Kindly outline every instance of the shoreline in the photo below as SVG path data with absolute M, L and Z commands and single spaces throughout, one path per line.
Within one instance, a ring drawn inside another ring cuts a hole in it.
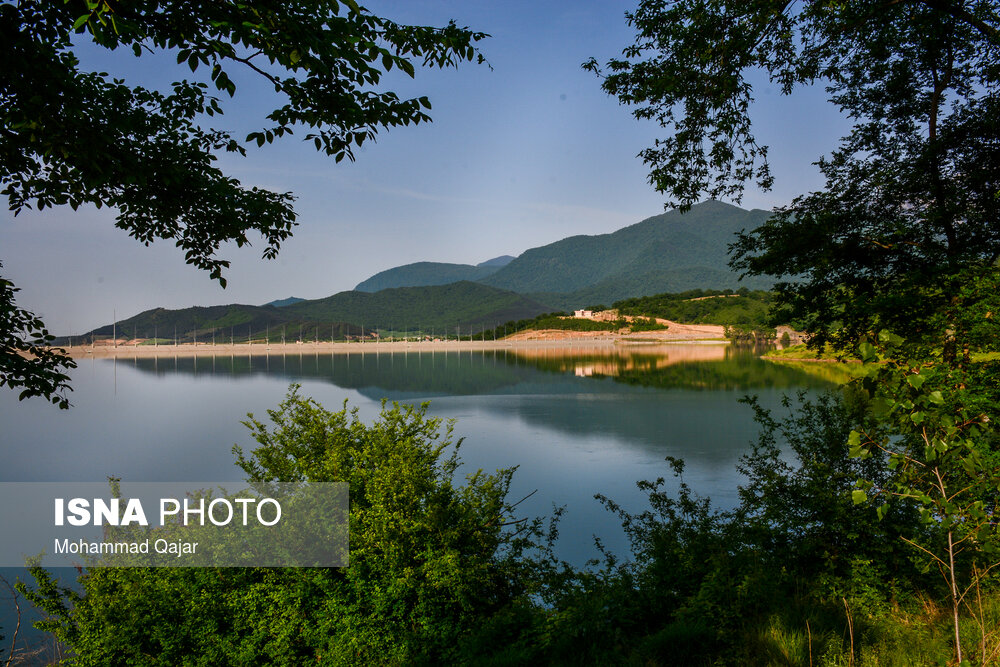
M 249 343 L 226 344 L 194 343 L 158 345 L 107 345 L 62 347 L 73 359 L 88 358 L 236 355 L 243 356 L 274 354 L 301 354 L 306 353 L 345 354 L 420 351 L 482 351 L 520 349 L 524 350 L 553 349 L 634 347 L 645 348 L 660 345 L 729 345 L 726 340 L 697 339 L 663 336 L 656 338 L 649 336 L 610 336 L 592 337 L 569 336 L 561 338 L 546 339 L 467 341 L 431 341 L 355 342 Z

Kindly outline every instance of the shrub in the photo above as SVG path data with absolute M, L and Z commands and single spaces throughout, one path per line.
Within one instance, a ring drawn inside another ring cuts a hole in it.
M 39 587 L 30 596 L 52 619 L 46 626 L 73 650 L 76 664 L 222 665 L 237 664 L 430 664 L 451 662 L 462 640 L 495 615 L 520 620 L 510 609 L 525 605 L 528 577 L 523 552 L 532 545 L 533 524 L 512 521 L 513 509 L 506 499 L 513 469 L 469 475 L 462 485 L 455 480 L 460 442 L 453 437 L 451 424 L 426 415 L 427 406 L 386 406 L 372 425 L 362 423 L 354 410 L 328 411 L 293 388 L 277 410 L 268 410 L 270 425 L 251 417 L 246 423 L 259 445 L 249 453 L 234 447 L 238 464 L 253 481 L 350 482 L 350 564 L 347 568 L 95 569 L 81 573 L 82 596 L 56 585 L 43 570 L 34 570 Z M 506 635 L 520 633 L 520 623 L 507 622 Z

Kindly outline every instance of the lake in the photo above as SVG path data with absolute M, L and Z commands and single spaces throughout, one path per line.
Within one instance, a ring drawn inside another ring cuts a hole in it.
M 722 508 L 734 505 L 741 480 L 734 467 L 757 432 L 750 409 L 737 401 L 747 394 L 756 394 L 763 406 L 779 410 L 782 396 L 803 389 L 816 392 L 834 384 L 794 367 L 760 360 L 754 352 L 721 345 L 576 345 L 571 348 L 533 347 L 462 351 L 356 352 L 352 354 L 280 354 L 132 357 L 126 352 L 113 359 L 80 359 L 72 375 L 72 409 L 63 412 L 40 400 L 17 402 L 15 392 L 0 391 L 0 440 L 5 456 L 0 481 L 101 481 L 110 475 L 133 481 L 242 480 L 230 449 L 237 443 L 248 452 L 255 444 L 242 422 L 249 411 L 261 418 L 282 400 L 292 382 L 329 409 L 339 409 L 346 400 L 368 422 L 378 414 L 382 399 L 411 403 L 430 402 L 430 414 L 456 419 L 455 434 L 465 438 L 461 451 L 465 472 L 519 466 L 510 496 L 514 500 L 536 492 L 518 507 L 526 516 L 550 515 L 553 505 L 566 507 L 558 544 L 559 555 L 579 565 L 598 554 L 592 541 L 595 534 L 616 554 L 627 555 L 627 543 L 616 520 L 592 496 L 600 491 L 634 512 L 645 506 L 635 481 L 670 476 L 665 456 L 684 458 L 686 482 Z M 0 624 L 10 629 L 6 610 L 0 610 Z

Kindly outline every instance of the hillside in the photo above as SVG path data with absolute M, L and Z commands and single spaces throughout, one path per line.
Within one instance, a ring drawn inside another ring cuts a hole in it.
M 171 339 L 176 335 L 179 342 L 204 341 L 211 340 L 213 335 L 218 339 L 245 341 L 249 336 L 262 337 L 269 331 L 273 340 L 283 328 L 290 337 L 298 334 L 300 327 L 312 337 L 330 338 L 331 330 L 335 336 L 342 336 L 346 333 L 355 333 L 354 328 L 342 322 L 317 322 L 288 311 L 290 307 L 258 306 L 239 304 L 203 307 L 193 307 L 175 310 L 155 308 L 118 322 L 116 328 L 109 324 L 90 331 L 83 336 L 111 337 L 114 331 L 120 338 Z
M 462 281 L 478 281 L 491 275 L 503 267 L 505 257 L 500 257 L 477 265 L 441 263 L 437 262 L 420 262 L 392 268 L 378 273 L 361 282 L 355 287 L 355 291 L 365 292 L 369 293 L 391 288 L 442 285 Z
M 503 255 L 487 260 L 476 265 L 478 267 L 495 267 L 499 268 L 505 266 L 515 259 L 515 257 L 508 255 Z
M 763 327 L 769 325 L 769 311 L 774 299 L 773 292 L 742 290 L 738 293 L 699 289 L 680 293 L 668 293 L 627 299 L 613 303 L 613 307 L 623 315 L 650 316 L 690 324 L 714 324 L 721 325 Z
M 175 310 L 153 309 L 119 323 L 118 334 L 143 338 L 172 336 L 175 325 L 180 338 L 232 333 L 237 338 L 272 327 L 284 326 L 287 331 L 318 331 L 321 339 L 353 327 L 438 330 L 459 327 L 478 330 L 556 310 L 568 310 L 644 296 L 700 289 L 769 289 L 772 282 L 762 277 L 741 282 L 728 267 L 728 248 L 739 231 L 758 227 L 770 214 L 761 210 L 748 211 L 712 200 L 694 206 L 688 213 L 667 212 L 609 234 L 571 237 L 527 251 L 517 258 L 500 256 L 475 265 L 420 262 L 385 270 L 358 284 L 357 289 L 314 300 L 282 299 L 263 306 L 233 305 Z M 109 325 L 89 333 L 110 336 L 113 328 Z
M 304 300 L 304 299 L 297 297 L 292 296 L 287 298 L 275 300 L 263 305 L 268 306 L 272 306 L 280 308 L 300 302 Z
M 672 293 L 686 292 L 692 289 L 699 289 L 704 285 L 719 285 L 709 289 L 729 289 L 746 283 L 737 283 L 736 278 L 731 272 L 707 268 L 692 268 L 654 271 L 626 278 L 608 278 L 596 284 L 568 293 L 530 293 L 531 297 L 560 309 L 568 311 L 599 303 L 609 304 L 622 299 L 667 292 Z M 759 281 L 766 286 L 771 284 L 767 281 Z M 758 282 L 750 280 L 750 285 Z
M 772 282 L 760 278 L 739 282 L 737 274 L 728 269 L 728 246 L 734 241 L 736 232 L 755 228 L 764 222 L 770 214 L 761 210 L 748 211 L 716 201 L 708 201 L 697 205 L 684 215 L 675 210 L 651 218 L 609 234 L 571 237 L 545 246 L 530 249 L 498 271 L 479 281 L 492 286 L 549 299 L 562 307 L 577 307 L 593 301 L 608 302 L 630 297 L 703 288 L 723 289 L 744 286 L 755 289 L 769 288 Z
M 172 339 L 175 334 L 180 342 L 209 341 L 213 337 L 243 341 L 251 335 L 258 339 L 268 330 L 273 340 L 284 330 L 290 339 L 299 335 L 300 329 L 305 338 L 330 339 L 331 334 L 337 338 L 375 329 L 442 331 L 461 327 L 462 331 L 491 329 L 503 322 L 533 317 L 553 308 L 524 296 L 472 282 L 464 281 L 447 285 L 388 289 L 375 293 L 353 291 L 343 292 L 321 299 L 299 301 L 283 307 L 235 304 L 172 310 L 157 308 L 118 322 L 116 329 L 109 324 L 89 332 L 83 336 L 110 337 L 115 329 L 119 337 Z
M 357 291 L 342 292 L 323 299 L 305 301 L 286 307 L 281 310 L 309 320 L 326 321 L 345 321 L 370 327 L 402 329 L 440 330 L 460 326 L 464 329 L 471 327 L 476 330 L 493 327 L 502 322 L 530 317 L 552 310 L 549 306 L 525 296 L 468 281 L 463 281 L 446 285 L 394 288 L 372 293 Z

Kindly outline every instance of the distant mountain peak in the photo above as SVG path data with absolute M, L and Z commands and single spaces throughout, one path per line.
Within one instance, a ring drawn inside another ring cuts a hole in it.
M 364 292 L 377 292 L 383 289 L 440 285 L 461 281 L 479 281 L 498 271 L 509 262 L 493 263 L 503 258 L 496 258 L 476 266 L 465 264 L 458 264 L 435 262 L 418 262 L 385 270 L 368 278 L 357 285 L 354 290 Z
M 291 296 L 287 298 L 275 300 L 264 304 L 264 306 L 271 306 L 279 308 L 289 306 L 299 302 L 304 301 L 304 299 L 297 297 Z
M 515 259 L 515 257 L 508 255 L 502 255 L 497 257 L 487 260 L 476 265 L 478 267 L 501 267 L 505 266 Z
M 749 278 L 739 283 L 739 276 L 728 266 L 728 247 L 735 241 L 737 232 L 758 228 L 771 214 L 760 210 L 747 211 L 737 206 L 716 200 L 709 200 L 695 205 L 686 212 L 674 209 L 606 234 L 572 236 L 547 245 L 529 249 L 513 261 L 482 281 L 486 284 L 524 294 L 545 295 L 548 303 L 584 305 L 601 302 L 608 303 L 627 297 L 700 288 L 727 288 L 740 284 L 753 288 L 768 288 L 772 282 L 765 278 Z M 551 294 L 574 295 L 572 299 L 555 299 Z

